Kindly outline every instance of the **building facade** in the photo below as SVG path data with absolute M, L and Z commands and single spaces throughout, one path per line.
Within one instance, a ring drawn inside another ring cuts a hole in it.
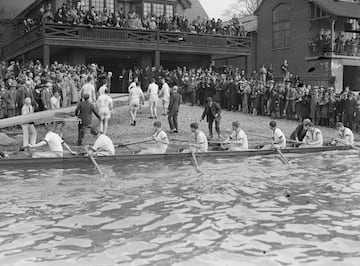
M 349 86 L 353 90 L 360 90 L 360 56 L 359 35 L 360 1 L 356 0 L 263 0 L 261 4 L 255 13 L 258 17 L 258 27 L 256 35 L 255 65 L 257 69 L 264 64 L 268 67 L 272 67 L 276 76 L 280 77 L 280 68 L 285 59 L 289 61 L 289 71 L 299 76 L 302 81 L 315 85 L 334 86 L 337 91 L 341 91 L 345 86 Z
M 1 55 L 1 60 L 17 60 L 22 61 L 40 59 L 47 65 L 54 61 L 65 62 L 72 64 L 85 64 L 96 62 L 113 71 L 114 75 L 121 74 L 121 70 L 135 67 L 162 66 L 169 68 L 184 65 L 191 67 L 202 67 L 209 66 L 215 57 L 231 58 L 236 57 L 250 57 L 250 42 L 249 38 L 209 34 L 201 34 L 186 32 L 142 29 L 140 28 L 92 26 L 80 24 L 72 25 L 65 23 L 43 23 L 25 32 L 23 22 L 24 18 L 35 16 L 39 12 L 40 6 L 50 4 L 54 13 L 64 4 L 76 5 L 79 1 L 65 0 L 50 0 L 44 1 L 36 0 L 19 14 L 13 21 L 12 30 L 7 30 L 13 36 L 6 38 L 12 40 L 3 45 Z M 125 15 L 132 12 L 144 17 L 151 15 L 159 16 L 163 15 L 169 17 L 191 13 L 198 16 L 207 16 L 202 8 L 199 12 L 187 11 L 193 8 L 192 1 L 186 0 L 85 0 L 81 1 L 85 8 L 94 7 L 96 11 L 101 11 L 105 8 L 112 12 L 119 12 Z M 196 0 L 198 7 L 200 3 Z

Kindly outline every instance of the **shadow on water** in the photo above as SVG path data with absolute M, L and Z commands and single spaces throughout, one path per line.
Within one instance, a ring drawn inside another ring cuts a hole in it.
M 0 171 L 0 265 L 216 265 L 360 265 L 360 174 L 359 155 L 352 152 L 333 152 L 300 156 L 287 156 L 292 163 L 289 167 L 282 165 L 276 156 L 248 158 L 216 159 L 210 161 L 198 160 L 203 174 L 197 174 L 190 161 L 172 162 L 133 163 L 126 165 L 101 165 L 108 178 L 101 180 L 91 165 L 81 169 L 40 169 Z

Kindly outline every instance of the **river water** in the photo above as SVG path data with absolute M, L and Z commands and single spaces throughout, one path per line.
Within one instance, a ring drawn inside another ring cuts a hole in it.
M 97 266 L 118 265 L 193 265 L 198 266 L 257 265 L 261 266 L 284 265 L 360 265 L 360 158 L 357 152 L 330 152 L 321 154 L 288 156 L 292 164 L 286 167 L 274 156 L 241 159 L 237 158 L 208 161 L 199 161 L 203 174 L 197 174 L 190 162 L 163 163 L 119 165 L 101 165 L 108 177 L 101 181 L 90 165 L 87 169 L 51 169 L 39 170 L 35 164 L 34 169 L 22 170 L 0 170 L 0 266 L 55 265 Z

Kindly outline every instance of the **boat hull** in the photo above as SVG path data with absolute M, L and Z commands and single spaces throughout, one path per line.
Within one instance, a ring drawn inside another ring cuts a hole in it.
M 34 168 L 32 169 L 41 168 L 69 168 L 73 166 L 87 164 L 91 163 L 89 157 L 65 157 L 61 158 L 38 158 L 16 159 L 6 159 L 0 160 L 0 165 L 1 169 L 14 168 L 12 167 L 27 168 Z M 99 164 L 130 164 L 135 162 L 164 161 L 179 161 L 191 159 L 191 154 L 185 153 L 165 153 L 167 154 L 145 155 L 120 155 L 101 157 L 97 157 L 96 160 Z M 221 151 L 215 152 L 199 153 L 196 155 L 198 159 L 225 158 L 240 157 L 248 157 L 274 155 L 277 154 L 276 150 L 247 150 L 243 151 Z M 282 150 L 282 154 L 297 154 L 318 153 L 332 151 L 340 151 L 349 150 L 352 148 L 345 146 L 333 147 L 329 146 L 327 147 L 301 148 L 287 148 Z

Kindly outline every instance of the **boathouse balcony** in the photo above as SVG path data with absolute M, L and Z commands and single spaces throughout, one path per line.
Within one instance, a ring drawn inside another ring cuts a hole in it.
M 155 65 L 160 65 L 160 52 L 199 54 L 234 56 L 250 56 L 250 38 L 246 37 L 237 37 L 207 34 L 197 34 L 185 32 L 173 32 L 154 30 L 129 29 L 109 27 L 91 27 L 83 25 L 44 24 L 34 28 L 13 40 L 3 47 L 1 57 L 4 60 L 8 60 L 21 57 L 25 58 L 27 54 L 35 50 L 40 50 L 44 63 L 49 65 L 52 47 L 66 47 L 116 51 L 137 51 L 154 52 L 155 60 Z

